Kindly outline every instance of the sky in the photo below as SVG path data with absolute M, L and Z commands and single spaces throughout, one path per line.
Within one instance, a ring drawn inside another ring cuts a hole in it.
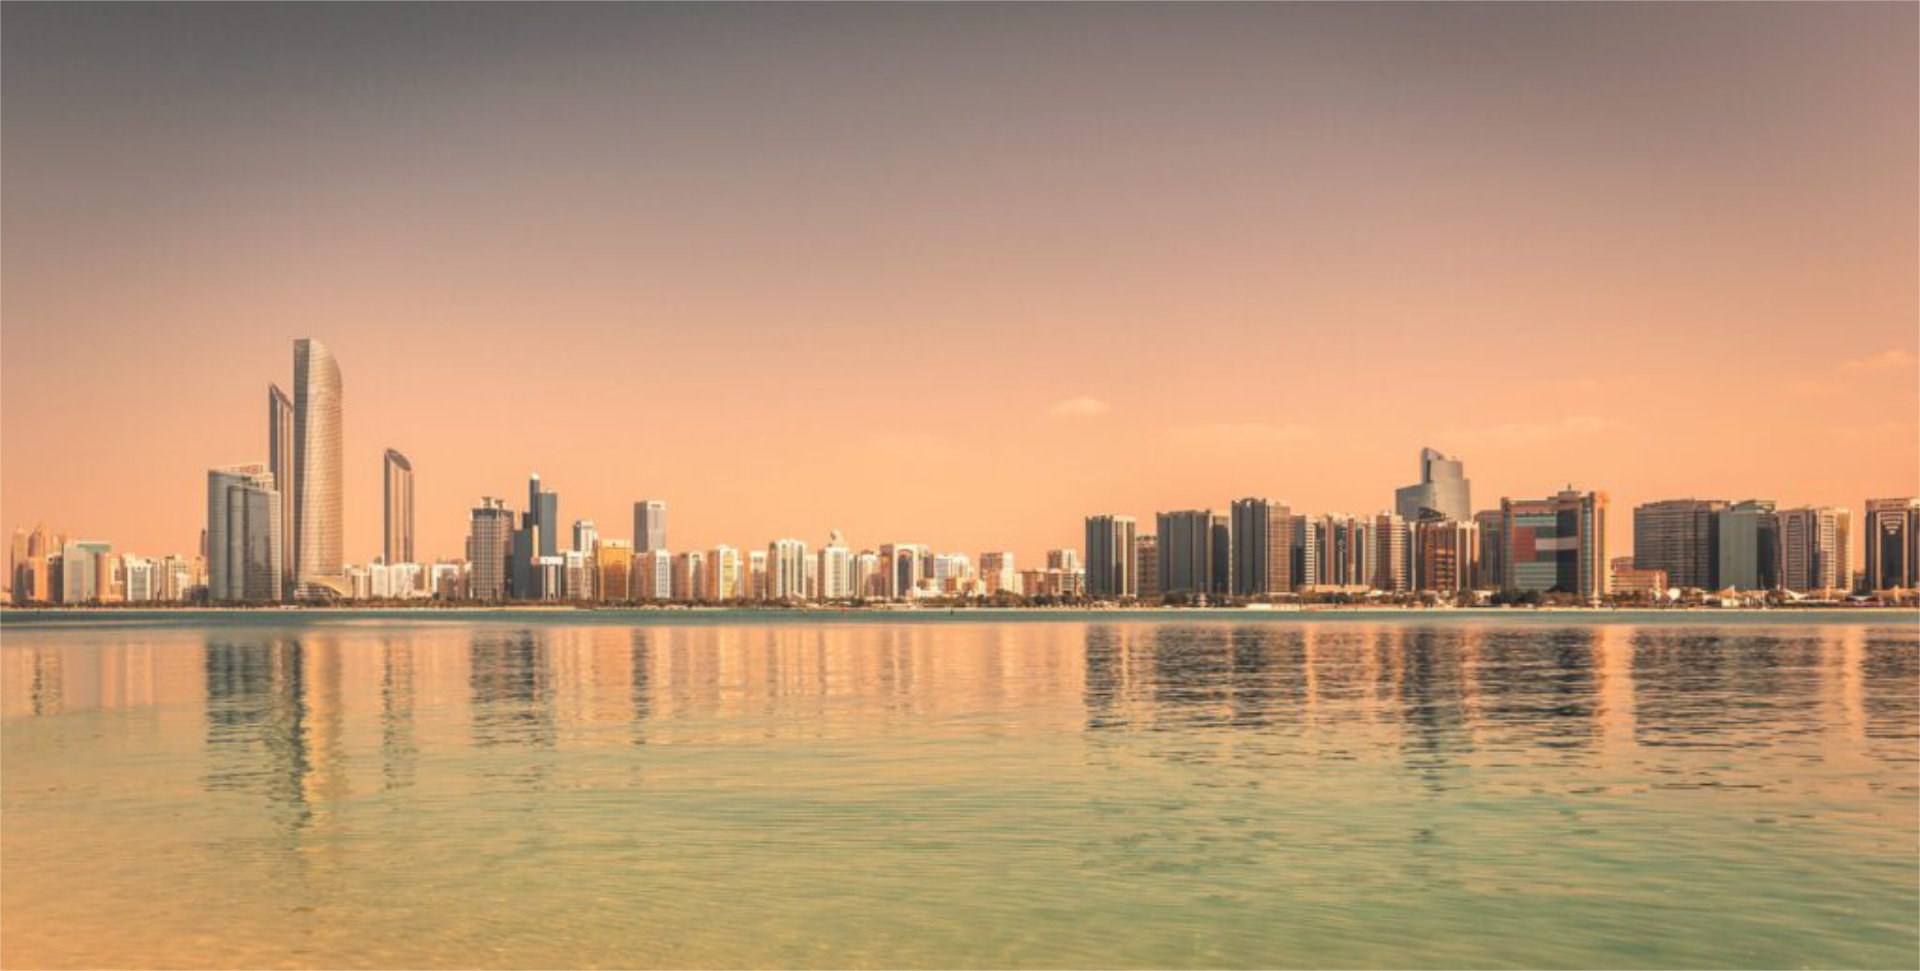
M 344 373 L 346 557 L 361 563 L 380 553 L 380 456 L 391 446 L 414 460 L 421 558 L 461 555 L 468 511 L 488 494 L 522 505 L 529 472 L 561 493 L 561 514 L 627 539 L 634 499 L 666 499 L 671 548 L 760 547 L 776 537 L 1014 551 L 1023 564 L 1081 541 L 1084 515 L 1214 507 L 1257 494 L 1308 512 L 1383 510 L 1430 445 L 1464 458 L 1478 509 L 1571 486 L 1610 493 L 1613 554 L 1629 553 L 1632 505 L 1685 495 L 1842 506 L 1920 491 L 1920 88 L 1914 4 L 970 5 L 5 5 L 0 21 L 0 530 L 46 525 L 148 555 L 192 551 L 204 519 L 207 468 L 267 458 L 266 386 L 291 387 L 292 340 L 320 338 Z

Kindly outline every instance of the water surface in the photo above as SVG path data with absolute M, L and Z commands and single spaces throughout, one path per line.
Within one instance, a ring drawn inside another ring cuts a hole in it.
M 0 964 L 20 966 L 1325 967 L 1913 967 L 1920 958 L 1920 638 L 1911 617 L 1775 618 L 1532 616 L 1518 618 L 1070 616 L 1013 624 L 998 618 L 527 617 L 257 616 L 7 620 L 0 650 Z

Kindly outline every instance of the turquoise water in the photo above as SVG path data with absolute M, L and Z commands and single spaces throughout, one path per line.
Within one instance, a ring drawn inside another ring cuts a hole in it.
M 6 966 L 1703 967 L 1913 967 L 1920 959 L 1920 639 L 1913 615 L 1283 614 L 784 615 L 772 614 L 261 614 L 7 616 L 0 631 L 0 959 Z

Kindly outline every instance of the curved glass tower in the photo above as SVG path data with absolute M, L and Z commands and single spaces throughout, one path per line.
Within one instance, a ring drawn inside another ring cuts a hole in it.
M 303 597 L 325 597 L 347 594 L 342 548 L 342 386 L 339 368 L 329 350 L 316 339 L 295 340 L 294 381 L 294 458 L 293 527 L 296 595 Z

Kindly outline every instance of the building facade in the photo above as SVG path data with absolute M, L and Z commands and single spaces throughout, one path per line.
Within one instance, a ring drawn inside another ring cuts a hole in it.
M 316 339 L 295 340 L 293 495 L 295 595 L 302 597 L 348 596 L 344 571 L 343 546 L 343 489 L 342 388 L 340 368 L 329 350 Z
M 1131 599 L 1137 595 L 1136 522 L 1132 516 L 1096 515 L 1085 518 L 1086 590 L 1088 596 L 1098 599 Z
M 1465 477 L 1463 461 L 1430 448 L 1423 448 L 1420 454 L 1419 483 L 1395 490 L 1395 513 L 1404 520 L 1414 522 L 1427 517 L 1463 522 L 1470 520 L 1472 515 L 1470 481 Z
M 1664 571 L 1671 586 L 1717 591 L 1721 586 L 1719 575 L 1719 554 L 1721 515 L 1730 505 L 1722 500 L 1704 500 L 1688 498 L 1645 503 L 1634 508 L 1634 569 Z
M 208 471 L 208 595 L 213 602 L 267 602 L 281 599 L 285 586 L 281 571 L 282 497 L 266 464 L 246 464 Z
M 1871 591 L 1912 589 L 1920 585 L 1920 518 L 1920 497 L 1868 499 L 1865 505 L 1864 527 L 1866 588 Z
M 1851 518 L 1849 509 L 1830 507 L 1806 507 L 1779 512 L 1780 574 L 1781 587 L 1799 593 L 1817 593 L 1843 591 L 1851 588 L 1850 546 Z
M 1285 503 L 1256 497 L 1234 500 L 1230 507 L 1228 536 L 1230 547 L 1232 591 L 1235 596 L 1246 598 L 1263 598 L 1291 592 L 1295 585 L 1293 578 L 1293 516 Z
M 1604 597 L 1610 589 L 1611 573 L 1606 557 L 1607 498 L 1604 492 L 1581 492 L 1569 489 L 1551 498 L 1536 500 L 1502 499 L 1502 535 L 1504 547 L 1504 588 L 1511 592 L 1568 593 L 1588 600 Z
M 416 562 L 414 537 L 415 533 L 413 471 L 410 460 L 397 450 L 389 448 L 385 451 L 383 459 L 383 561 L 387 564 Z

